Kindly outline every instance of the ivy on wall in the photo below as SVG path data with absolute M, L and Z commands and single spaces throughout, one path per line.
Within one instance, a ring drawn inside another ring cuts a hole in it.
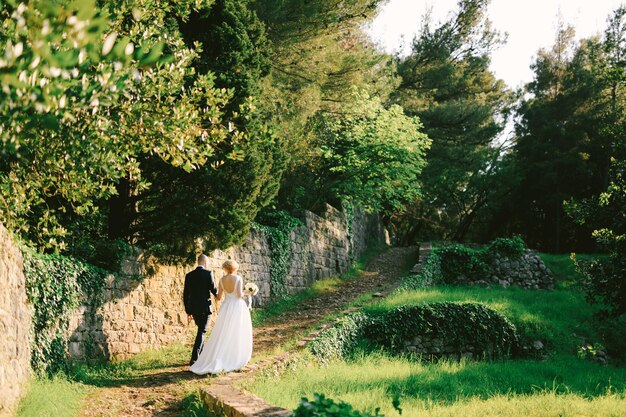
M 405 342 L 417 336 L 423 335 L 444 340 L 448 344 L 462 352 L 466 346 L 474 347 L 476 353 L 482 352 L 482 356 L 490 359 L 509 356 L 518 346 L 519 338 L 516 327 L 504 316 L 496 311 L 484 305 L 477 303 L 442 302 L 415 306 L 401 306 L 374 317 L 371 322 L 364 330 L 364 336 L 375 344 L 395 353 L 402 353 Z
M 70 318 L 83 299 L 88 299 L 92 302 L 97 302 L 102 296 L 102 291 L 107 273 L 103 270 L 89 264 L 56 254 L 41 254 L 29 248 L 21 247 L 24 259 L 24 271 L 26 278 L 26 290 L 29 301 L 34 307 L 34 313 L 31 330 L 32 334 L 32 342 L 31 365 L 36 374 L 43 375 L 52 375 L 60 371 L 65 370 L 68 364 L 68 330 Z
M 268 239 L 271 253 L 270 256 L 270 294 L 272 298 L 277 299 L 283 298 L 287 295 L 286 282 L 286 278 L 290 268 L 292 259 L 291 242 L 290 236 L 292 231 L 295 227 L 304 225 L 302 221 L 294 217 L 283 211 L 279 211 L 264 215 L 263 221 L 271 225 L 263 225 L 257 224 L 253 225 L 254 228 L 263 232 Z
M 342 318 L 333 326 L 324 331 L 308 345 L 310 352 L 322 363 L 327 363 L 331 359 L 348 357 L 357 347 L 376 350 L 382 348 L 394 354 L 404 354 L 405 342 L 417 336 L 425 335 L 432 339 L 436 338 L 441 339 L 461 351 L 466 347 L 470 346 L 487 358 L 505 357 L 518 352 L 519 338 L 516 327 L 503 315 L 488 307 L 478 303 L 458 303 L 447 302 L 412 306 L 403 306 L 387 311 L 357 312 Z
M 441 262 L 439 255 L 435 252 L 431 251 L 424 263 L 424 264 L 421 270 L 418 274 L 408 276 L 397 289 L 397 291 L 407 291 L 425 288 L 441 283 L 442 279 Z
M 485 246 L 476 248 L 460 244 L 454 244 L 442 247 L 435 250 L 440 259 L 441 272 L 445 283 L 454 284 L 464 281 L 465 279 L 474 280 L 483 279 L 489 272 L 489 264 L 495 255 L 500 255 L 512 259 L 521 257 L 527 249 L 524 241 L 518 236 L 510 238 L 498 238 Z

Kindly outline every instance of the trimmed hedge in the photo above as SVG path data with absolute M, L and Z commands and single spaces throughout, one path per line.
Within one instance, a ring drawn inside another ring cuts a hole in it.
M 359 312 L 342 318 L 336 325 L 324 331 L 309 344 L 309 349 L 320 362 L 325 363 L 334 358 L 347 357 L 358 345 L 384 349 L 395 354 L 403 354 L 406 342 L 418 336 L 443 340 L 446 346 L 451 346 L 458 352 L 465 352 L 469 346 L 475 354 L 489 359 L 509 356 L 518 349 L 519 338 L 516 328 L 506 317 L 485 305 L 477 303 L 458 303 L 446 302 L 412 306 L 402 306 L 380 314 Z

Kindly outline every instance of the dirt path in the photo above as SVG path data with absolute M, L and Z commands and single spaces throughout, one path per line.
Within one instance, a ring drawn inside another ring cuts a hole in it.
M 338 290 L 302 302 L 297 309 L 285 312 L 254 330 L 254 354 L 260 356 L 266 355 L 282 344 L 310 330 L 328 316 L 339 312 L 361 295 L 374 291 L 383 293 L 394 286 L 398 279 L 404 275 L 417 260 L 417 248 L 392 248 L 374 258 L 360 277 L 342 282 Z M 138 372 L 136 376 L 95 389 L 86 402 L 80 417 L 145 417 L 152 416 L 167 417 L 180 416 L 186 405 L 189 395 L 211 382 L 212 377 L 199 377 L 189 372 L 184 362 L 185 357 L 181 357 L 181 363 L 169 367 Z

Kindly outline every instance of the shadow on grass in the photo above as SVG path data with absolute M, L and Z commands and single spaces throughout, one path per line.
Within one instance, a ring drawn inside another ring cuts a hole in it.
M 209 417 L 209 414 L 198 394 L 193 393 L 186 396 L 185 398 L 170 405 L 159 414 L 172 415 L 177 415 L 181 417 Z
M 461 400 L 476 399 L 486 400 L 495 396 L 520 396 L 546 392 L 557 394 L 575 394 L 587 399 L 601 397 L 611 393 L 626 396 L 626 369 L 612 366 L 605 366 L 565 355 L 556 356 L 545 361 L 517 360 L 486 362 L 473 361 L 425 363 L 407 359 L 390 357 L 378 352 L 344 362 L 334 362 L 325 367 L 305 367 L 284 374 L 278 378 L 270 376 L 253 382 L 248 388 L 257 395 L 271 402 L 283 405 L 303 396 L 311 396 L 317 391 L 336 398 L 349 397 L 356 408 L 362 407 L 376 397 L 381 405 L 385 398 L 391 399 L 395 397 L 410 398 L 428 403 L 451 405 Z
M 75 364 L 71 369 L 68 376 L 71 380 L 95 387 L 113 387 L 124 386 L 135 387 L 158 386 L 203 378 L 188 371 L 187 360 L 188 348 L 180 343 L 164 349 L 143 352 L 127 360 L 116 362 L 93 364 Z

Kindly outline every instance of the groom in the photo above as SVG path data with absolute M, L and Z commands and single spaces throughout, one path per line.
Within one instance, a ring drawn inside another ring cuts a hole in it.
M 207 269 L 208 263 L 208 257 L 202 253 L 197 259 L 198 267 L 187 274 L 185 278 L 184 290 L 183 294 L 185 310 L 189 320 L 193 319 L 198 328 L 193 348 L 190 365 L 197 360 L 200 348 L 206 332 L 211 312 L 210 308 L 211 302 L 210 293 L 217 297 L 217 290 L 211 272 Z

